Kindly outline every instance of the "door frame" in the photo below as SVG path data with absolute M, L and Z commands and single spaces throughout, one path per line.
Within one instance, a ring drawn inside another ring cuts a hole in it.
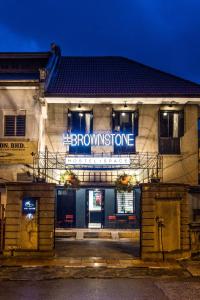
M 59 197 L 63 197 L 65 196 L 67 197 L 68 190 L 72 190 L 73 192 L 73 208 L 74 214 L 73 212 L 74 218 L 73 227 L 76 227 L 76 189 L 72 188 L 67 189 L 62 186 L 58 186 L 56 189 L 56 193 L 55 210 L 55 228 L 57 227 L 56 224 L 57 226 L 58 216 L 58 199 Z M 63 190 L 61 191 L 65 190 L 66 191 L 66 195 L 58 195 L 58 190 Z
M 86 228 L 88 228 L 89 220 L 89 191 L 92 190 L 100 190 L 102 193 L 102 197 L 101 214 L 101 228 L 104 228 L 105 222 L 105 190 L 104 188 L 92 187 L 91 188 L 87 188 L 85 192 L 86 193 L 85 196 L 86 205 L 85 206 L 85 220 Z

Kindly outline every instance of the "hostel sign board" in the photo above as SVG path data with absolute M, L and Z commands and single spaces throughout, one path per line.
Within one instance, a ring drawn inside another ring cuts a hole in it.
M 113 157 L 115 156 L 109 157 L 94 157 L 72 156 L 68 156 L 70 157 L 66 157 L 65 162 L 66 165 L 130 165 L 130 157 L 117 157 L 119 156 Z
M 38 143 L 34 141 L 30 141 L 14 140 L 6 139 L 8 140 L 0 140 L 0 164 L 32 164 L 33 162 L 33 158 L 31 154 L 33 152 L 37 152 L 38 148 Z

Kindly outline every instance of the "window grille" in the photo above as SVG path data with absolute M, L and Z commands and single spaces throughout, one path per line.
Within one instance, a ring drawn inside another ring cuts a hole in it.
M 19 116 L 11 115 L 6 115 L 4 118 L 4 135 L 7 136 L 25 136 L 26 126 L 26 116 L 24 115 L 17 115 Z
M 119 214 L 127 214 L 132 213 L 134 212 L 135 204 L 135 195 L 134 191 L 130 192 L 117 192 L 117 204 L 116 206 L 118 215 Z

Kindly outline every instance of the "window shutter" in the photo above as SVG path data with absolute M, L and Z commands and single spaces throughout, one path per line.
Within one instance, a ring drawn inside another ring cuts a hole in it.
M 139 121 L 139 114 L 137 110 L 134 114 L 133 112 L 134 124 L 134 136 L 138 136 Z
M 15 136 L 15 116 L 11 115 L 7 115 L 6 117 L 5 115 L 4 122 L 4 135 L 7 136 Z
M 180 111 L 182 112 L 179 112 L 179 137 L 180 137 L 184 136 L 184 130 L 185 132 L 184 125 L 184 111 Z
M 26 126 L 26 116 L 24 115 L 18 115 L 20 116 L 16 116 L 16 136 L 25 136 Z

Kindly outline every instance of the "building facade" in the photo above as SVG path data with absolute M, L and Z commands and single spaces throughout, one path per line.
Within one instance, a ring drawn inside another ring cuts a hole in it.
M 6 205 L 5 183 L 15 181 L 31 181 L 56 183 L 57 227 L 88 227 L 93 228 L 112 227 L 137 228 L 140 224 L 140 184 L 158 182 L 189 185 L 191 189 L 198 186 L 198 128 L 200 93 L 199 85 L 121 57 L 63 57 L 57 45 L 52 45 L 51 51 L 43 53 L 0 54 L 0 153 L 1 203 Z M 121 190 L 115 183 L 130 180 L 131 190 Z M 193 200 L 193 194 L 191 194 L 191 208 Z M 73 184 L 73 178 L 78 181 Z M 198 197 L 196 192 L 194 198 Z

